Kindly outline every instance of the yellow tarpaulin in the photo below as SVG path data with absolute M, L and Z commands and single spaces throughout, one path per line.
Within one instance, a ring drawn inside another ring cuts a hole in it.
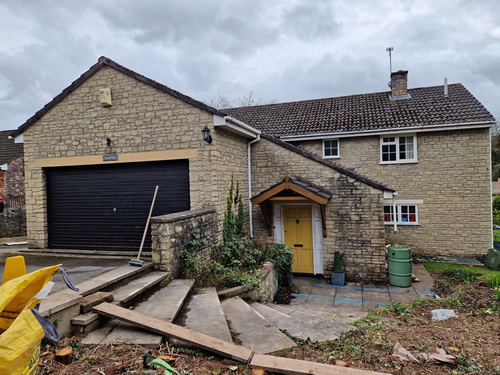
M 34 298 L 38 293 L 52 278 L 61 265 L 57 265 L 32 272 L 8 281 L 0 286 L 0 341 L 0 375 L 35 374 L 39 356 L 39 346 L 44 334 L 42 327 L 31 310 L 41 301 Z

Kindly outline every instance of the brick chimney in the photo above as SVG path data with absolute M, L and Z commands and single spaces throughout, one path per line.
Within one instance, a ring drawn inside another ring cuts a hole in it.
M 391 73 L 391 85 L 392 93 L 393 97 L 400 96 L 404 96 L 408 94 L 407 89 L 407 79 L 408 71 L 399 70 L 399 71 Z

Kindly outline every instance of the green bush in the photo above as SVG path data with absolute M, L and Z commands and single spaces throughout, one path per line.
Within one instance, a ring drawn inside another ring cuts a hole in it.
M 272 262 L 276 270 L 278 282 L 281 287 L 290 287 L 292 283 L 292 267 L 293 255 L 292 251 L 288 246 L 281 244 L 258 244 L 255 239 L 246 238 L 243 227 L 244 219 L 243 201 L 239 189 L 239 182 L 236 187 L 236 194 L 234 194 L 234 174 L 232 174 L 223 225 L 223 242 L 211 249 L 211 262 L 201 262 L 196 255 L 200 249 L 206 246 L 206 242 L 202 240 L 199 232 L 193 232 L 191 240 L 182 257 L 186 277 L 195 279 L 197 287 L 213 286 L 219 289 L 243 285 L 259 285 L 259 273 L 265 262 Z M 237 206 L 237 214 L 234 213 L 235 205 Z

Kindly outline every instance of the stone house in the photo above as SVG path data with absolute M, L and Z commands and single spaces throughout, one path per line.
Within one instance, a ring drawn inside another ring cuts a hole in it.
M 15 143 L 14 138 L 10 136 L 15 130 L 11 130 L 9 131 L 0 131 L 0 194 L 4 199 L 7 207 L 24 207 L 24 160 L 23 143 Z
M 450 85 L 448 99 L 454 103 L 446 109 L 452 117 L 463 102 L 455 101 L 456 91 L 472 109 L 464 116 L 473 116 L 469 126 L 452 122 L 453 126 L 429 127 L 433 132 L 421 131 L 409 122 L 401 122 L 404 113 L 425 128 L 427 120 L 412 109 L 390 112 L 387 108 L 406 106 L 416 93 L 408 89 L 409 98 L 403 99 L 405 95 L 377 94 L 377 102 L 370 101 L 364 106 L 371 108 L 389 102 L 379 110 L 386 121 L 380 126 L 357 109 L 364 96 L 354 96 L 349 107 L 339 101 L 339 106 L 321 107 L 322 100 L 303 102 L 317 118 L 293 110 L 293 103 L 224 110 L 217 110 L 128 69 L 103 56 L 99 61 L 20 127 L 15 136 L 25 147 L 28 242 L 32 248 L 127 250 L 138 250 L 155 185 L 160 187 L 153 214 L 158 223 L 164 215 L 180 212 L 186 220 L 208 211 L 215 219 L 210 228 L 219 240 L 229 185 L 233 173 L 247 206 L 247 230 L 261 241 L 286 243 L 294 249 L 294 272 L 329 275 L 337 249 L 345 253 L 347 278 L 368 281 L 385 280 L 385 253 L 386 235 L 406 241 L 423 253 L 467 255 L 471 247 L 467 241 L 451 249 L 443 247 L 447 237 L 440 237 L 441 219 L 461 213 L 463 200 L 449 195 L 455 192 L 478 193 L 468 207 L 474 207 L 472 230 L 462 224 L 462 232 L 475 238 L 482 252 L 491 244 L 491 215 L 485 229 L 482 208 L 490 202 L 489 188 L 484 188 L 483 179 L 489 156 L 481 144 L 488 141 L 491 116 L 461 85 Z M 442 170 L 429 168 L 447 168 L 459 156 L 462 165 L 454 170 L 465 183 L 456 189 L 448 186 Z M 419 191 L 407 186 L 428 178 L 442 187 Z M 146 246 L 155 254 L 166 241 L 147 239 Z M 435 120 L 432 103 L 439 99 L 435 96 L 420 105 L 430 112 L 429 118 Z M 184 228 L 168 221 L 166 232 L 182 232 Z M 427 246 L 416 240 L 424 233 L 430 238 Z M 398 232 L 392 233 L 394 207 Z M 338 129 L 328 128 L 333 117 L 339 125 Z M 371 130 L 366 137 L 358 137 L 353 131 L 362 133 Z M 411 156 L 412 163 L 402 163 L 400 159 Z M 444 160 L 438 160 L 440 147 Z M 336 135 L 337 130 L 351 137 Z M 408 134 L 397 127 L 413 131 Z M 442 211 L 435 217 L 438 205 Z
M 408 71 L 398 71 L 391 74 L 391 91 L 386 92 L 230 109 L 226 111 L 231 115 L 271 136 L 318 155 L 322 159 L 337 163 L 371 179 L 382 182 L 395 190 L 395 194 L 385 194 L 383 206 L 386 242 L 410 245 L 414 253 L 423 255 L 453 257 L 482 257 L 492 245 L 490 130 L 496 120 L 462 84 L 407 89 Z

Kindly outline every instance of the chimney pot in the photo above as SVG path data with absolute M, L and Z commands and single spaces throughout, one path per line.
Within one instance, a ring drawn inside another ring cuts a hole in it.
M 392 93 L 393 97 L 400 96 L 404 96 L 408 94 L 407 85 L 407 79 L 408 71 L 400 70 L 396 72 L 391 73 L 391 85 Z

